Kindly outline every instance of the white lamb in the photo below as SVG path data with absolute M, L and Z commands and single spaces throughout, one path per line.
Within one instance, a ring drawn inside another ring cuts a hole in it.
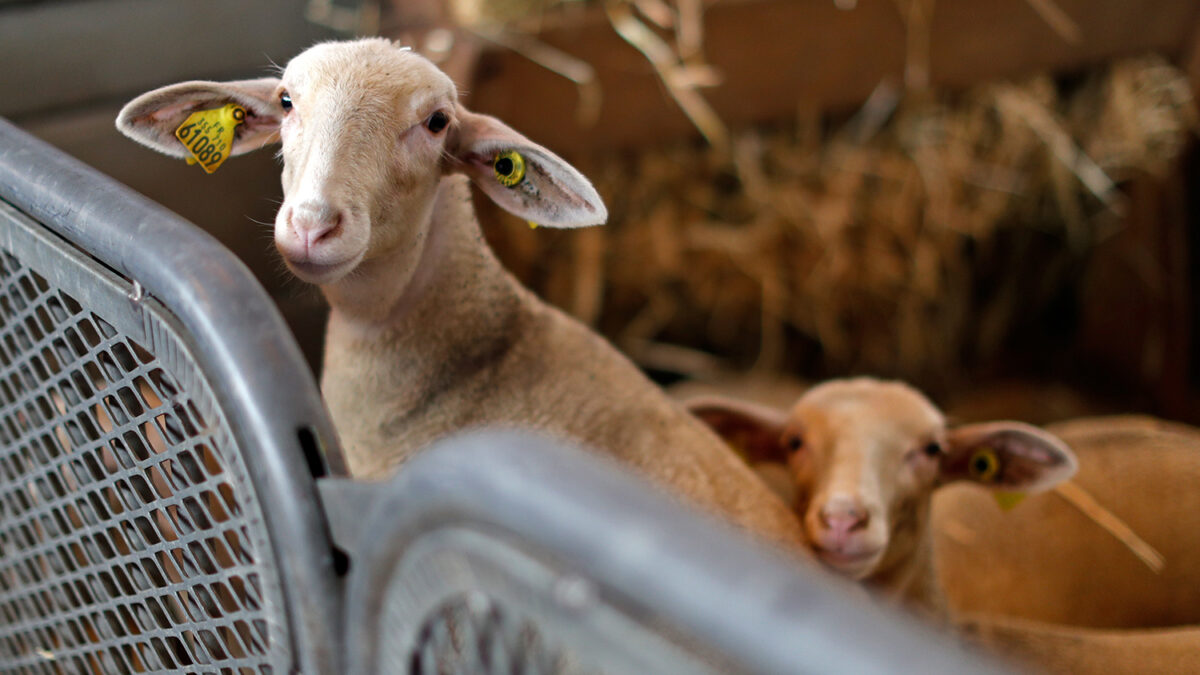
M 802 551 L 803 533 L 794 515 L 716 436 L 669 399 L 605 341 L 578 322 L 541 302 L 503 270 L 482 238 L 471 201 L 468 179 L 507 211 L 544 226 L 573 227 L 604 223 L 607 211 L 590 183 L 565 161 L 491 117 L 470 112 L 458 102 L 455 84 L 428 60 L 388 40 L 319 43 L 291 60 L 279 78 L 176 84 L 141 95 L 122 110 L 116 124 L 128 136 L 158 151 L 183 158 L 187 150 L 174 133 L 192 113 L 237 104 L 245 110 L 228 154 L 237 155 L 280 141 L 284 198 L 275 223 L 275 245 L 292 271 L 301 279 L 318 285 L 331 306 L 321 386 L 356 476 L 381 477 L 434 440 L 462 428 L 495 425 L 535 429 L 599 449 L 679 495 L 777 543 Z

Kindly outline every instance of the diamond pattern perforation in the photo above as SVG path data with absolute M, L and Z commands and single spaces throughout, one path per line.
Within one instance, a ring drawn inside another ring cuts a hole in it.
M 427 617 L 420 631 L 416 648 L 410 659 L 408 671 L 411 675 L 479 674 L 492 675 L 582 675 L 586 673 L 598 675 L 598 671 L 586 671 L 565 651 L 547 643 L 535 623 L 509 611 L 480 593 L 472 593 L 447 603 Z
M 256 544 L 247 522 L 262 522 L 256 507 L 231 478 L 230 436 L 206 399 L 208 391 L 186 391 L 155 356 L 7 253 L 0 251 L 0 671 L 19 673 L 126 673 L 159 672 L 268 673 L 279 650 L 277 603 L 263 587 Z

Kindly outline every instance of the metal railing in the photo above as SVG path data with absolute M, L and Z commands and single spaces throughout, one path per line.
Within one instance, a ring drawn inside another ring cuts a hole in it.
M 936 642 L 933 634 L 840 589 L 811 569 L 751 542 L 743 535 L 664 497 L 648 483 L 578 449 L 524 434 L 490 431 L 444 441 L 414 458 L 392 482 L 375 485 L 332 479 L 322 481 L 322 496 L 339 541 L 354 560 L 346 587 L 349 674 L 462 672 L 481 673 L 995 673 L 976 656 Z

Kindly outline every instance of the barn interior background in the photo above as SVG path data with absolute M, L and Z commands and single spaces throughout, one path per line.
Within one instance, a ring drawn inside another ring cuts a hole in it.
M 227 162 L 214 176 L 134 146 L 111 125 L 120 104 L 141 91 L 176 80 L 257 77 L 317 39 L 381 33 L 413 45 L 453 75 L 471 108 L 493 114 L 564 156 L 595 181 L 611 212 L 607 227 L 573 231 L 533 229 L 481 201 L 487 235 L 510 270 L 541 295 L 595 326 L 663 383 L 753 374 L 759 394 L 791 398 L 799 381 L 854 372 L 903 377 L 925 388 L 963 418 L 1015 417 L 1040 422 L 1094 412 L 1143 411 L 1200 422 L 1200 318 L 1195 145 L 1200 64 L 1200 3 L 1183 0 L 623 0 L 272 0 L 247 4 L 228 0 L 0 0 L 0 114 L 207 228 L 243 258 L 277 300 L 314 365 L 319 361 L 323 305 L 316 293 L 291 279 L 270 246 L 279 168 L 269 151 Z M 785 384 L 760 384 L 782 374 Z

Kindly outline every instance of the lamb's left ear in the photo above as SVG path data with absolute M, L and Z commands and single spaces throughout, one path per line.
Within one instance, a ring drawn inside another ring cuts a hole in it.
M 447 147 L 456 160 L 447 165 L 448 172 L 461 171 L 471 178 L 488 196 L 504 209 L 535 224 L 563 228 L 578 227 L 603 224 L 607 219 L 607 211 L 600 197 L 589 181 L 569 164 L 545 148 L 529 140 L 495 118 L 471 112 L 458 105 L 453 135 Z
M 1077 461 L 1071 450 L 1058 438 L 1038 428 L 1018 422 L 990 422 L 962 426 L 949 430 L 947 437 L 947 447 L 940 466 L 940 482 L 946 483 L 958 480 L 970 480 L 985 486 L 1007 491 L 1022 491 L 1035 492 L 1045 490 L 1072 477 L 1077 470 Z

